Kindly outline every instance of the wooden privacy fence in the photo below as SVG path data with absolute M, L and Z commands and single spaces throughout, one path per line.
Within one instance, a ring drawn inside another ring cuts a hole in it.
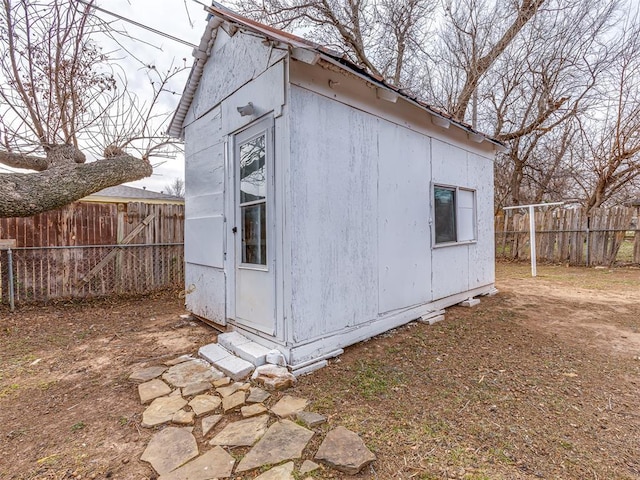
M 122 203 L 87 203 L 79 202 L 63 208 L 28 218 L 0 219 L 0 239 L 15 239 L 15 248 L 11 249 L 13 268 L 13 284 L 16 303 L 37 302 L 63 298 L 82 298 L 115 294 L 145 293 L 164 288 L 180 288 L 183 284 L 183 257 L 184 206 L 172 204 Z M 9 290 L 8 251 L 3 249 L 0 253 L 0 300 L 7 304 Z
M 638 210 L 632 207 L 596 208 L 589 219 L 583 209 L 559 207 L 550 208 L 535 212 L 537 260 L 575 265 L 610 265 L 617 261 L 632 263 L 640 263 L 640 230 L 638 230 Z M 495 217 L 496 257 L 517 260 L 529 260 L 530 256 L 529 213 L 518 209 L 506 211 Z

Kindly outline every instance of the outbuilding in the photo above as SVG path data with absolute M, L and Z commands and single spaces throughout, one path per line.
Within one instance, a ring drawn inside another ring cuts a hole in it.
M 279 349 L 293 368 L 336 355 L 342 348 L 416 319 L 437 320 L 447 307 L 494 291 L 493 158 L 502 144 L 372 76 L 336 53 L 287 33 L 262 25 L 216 5 L 210 8 L 210 16 L 187 84 L 169 129 L 171 134 L 185 139 L 186 183 L 185 267 L 187 308 L 194 314 L 227 329 L 235 330 L 265 347 Z

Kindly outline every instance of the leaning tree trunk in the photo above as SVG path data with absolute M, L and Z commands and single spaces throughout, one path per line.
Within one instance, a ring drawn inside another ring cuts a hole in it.
M 0 174 L 0 217 L 21 217 L 30 216 L 64 206 L 105 188 L 147 177 L 152 174 L 152 168 L 148 161 L 123 154 L 89 163 L 84 163 L 84 155 L 73 147 L 65 146 L 66 150 L 61 153 L 61 149 L 50 148 L 46 156 L 47 168 L 36 173 L 10 173 Z M 8 164 L 13 161 L 12 166 L 20 166 L 18 158 L 19 154 L 0 152 L 0 163 Z M 36 158 L 23 156 L 25 166 L 29 163 L 32 168 Z M 43 167 L 42 159 L 36 165 Z

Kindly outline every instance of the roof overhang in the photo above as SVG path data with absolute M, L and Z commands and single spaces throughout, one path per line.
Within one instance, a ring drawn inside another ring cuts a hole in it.
M 268 26 L 242 16 L 215 3 L 211 7 L 205 8 L 209 14 L 208 23 L 199 45 L 193 52 L 194 62 L 186 85 L 167 132 L 175 138 L 183 138 L 183 130 L 184 122 L 203 74 L 204 66 L 210 56 L 217 34 L 217 29 L 224 24 L 263 36 L 265 39 L 287 47 L 292 57 L 297 60 L 314 65 L 321 59 L 360 78 L 376 87 L 378 98 L 395 103 L 400 98 L 418 107 L 430 115 L 433 123 L 438 126 L 447 129 L 453 126 L 467 133 L 469 139 L 477 143 L 487 142 L 493 145 L 496 151 L 507 151 L 505 144 L 475 129 L 470 125 L 455 119 L 446 112 L 424 103 L 407 92 L 385 82 L 383 78 L 373 75 L 349 61 L 345 56 L 322 46 L 289 33 Z

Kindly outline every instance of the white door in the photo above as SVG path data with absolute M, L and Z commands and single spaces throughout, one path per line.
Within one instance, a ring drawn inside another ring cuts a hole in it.
M 234 136 L 235 202 L 235 225 L 233 229 L 235 257 L 235 317 L 238 322 L 271 335 L 275 334 L 274 210 L 273 139 L 273 120 L 269 118 L 259 122 L 244 130 Z

